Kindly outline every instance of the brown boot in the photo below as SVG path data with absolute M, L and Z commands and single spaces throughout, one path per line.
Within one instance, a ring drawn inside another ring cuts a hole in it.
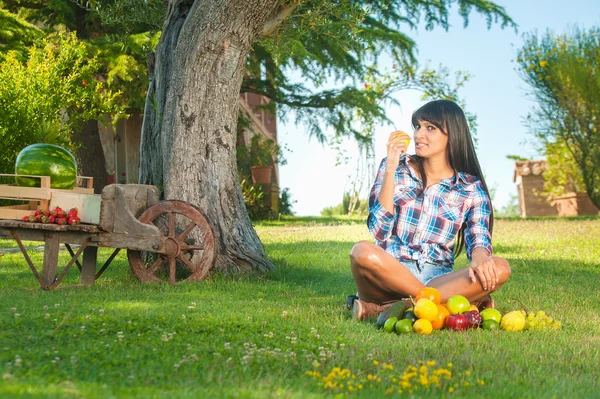
M 488 295 L 485 297 L 480 301 L 475 302 L 474 305 L 481 311 L 487 308 L 495 308 L 495 304 L 493 299 L 492 299 L 490 295 Z
M 381 305 L 360 300 L 361 299 L 356 299 L 353 304 L 352 313 L 353 311 L 353 320 L 363 320 L 367 318 L 377 317 L 381 313 L 391 306 L 400 301 L 397 300 L 389 302 Z M 410 299 L 401 299 L 408 304 L 410 304 Z

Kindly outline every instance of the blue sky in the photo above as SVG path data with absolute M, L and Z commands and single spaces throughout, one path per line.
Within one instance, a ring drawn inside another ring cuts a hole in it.
M 500 208 L 509 202 L 511 194 L 516 194 L 516 185 L 512 182 L 514 162 L 506 159 L 506 155 L 513 154 L 534 158 L 542 158 L 536 152 L 523 120 L 534 104 L 527 96 L 529 89 L 518 75 L 515 62 L 517 50 L 521 47 L 523 33 L 535 31 L 542 34 L 548 29 L 560 34 L 577 25 L 586 29 L 600 25 L 600 0 L 543 1 L 539 0 L 499 0 L 495 2 L 503 7 L 518 25 L 518 31 L 493 25 L 488 31 L 484 18 L 472 13 L 467 28 L 463 28 L 462 19 L 454 12 L 448 32 L 441 29 L 412 31 L 410 34 L 418 45 L 418 59 L 421 64 L 437 68 L 441 63 L 451 71 L 468 71 L 473 76 L 459 92 L 469 111 L 478 115 L 478 155 L 488 186 L 497 188 L 493 206 Z M 303 125 L 296 126 L 292 120 L 278 125 L 279 142 L 293 151 L 286 153 L 287 165 L 280 166 L 280 187 L 289 187 L 294 203 L 294 210 L 297 215 L 319 215 L 322 208 L 340 203 L 355 164 L 336 166 L 336 151 L 321 147 L 315 140 L 309 140 Z M 418 92 L 401 92 L 396 97 L 402 105 L 387 108 L 388 115 L 397 128 L 411 132 L 410 115 L 423 103 Z M 393 126 L 378 126 L 375 133 L 376 163 L 385 156 L 385 141 Z M 353 143 L 346 143 L 350 154 L 357 146 Z M 412 143 L 408 153 L 414 153 Z

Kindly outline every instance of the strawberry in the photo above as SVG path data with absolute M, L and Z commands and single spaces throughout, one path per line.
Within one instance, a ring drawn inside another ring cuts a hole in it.
M 49 217 L 44 215 L 41 215 L 40 218 L 40 222 L 46 224 L 48 223 L 49 219 Z
M 71 208 L 68 213 L 67 216 L 67 218 L 74 218 L 78 217 L 78 212 L 77 208 Z
M 35 211 L 34 216 L 38 216 L 38 215 L 42 214 L 42 212 L 39 208 Z
M 80 218 L 78 217 L 70 217 L 68 220 L 68 224 L 70 225 L 79 224 L 80 222 Z
M 62 217 L 64 212 L 61 208 L 57 206 L 54 210 L 51 211 L 52 215 L 56 217 Z
M 29 220 L 30 216 L 28 215 L 24 216 L 23 215 L 22 221 L 25 222 L 29 222 Z
M 34 216 L 29 216 L 28 220 L 31 224 L 32 223 L 36 222 L 36 217 Z
M 63 217 L 60 217 L 56 219 L 56 223 L 59 225 L 63 225 L 67 224 L 67 219 Z
M 48 217 L 48 223 L 52 224 L 56 223 L 56 217 L 52 215 L 51 215 L 49 216 Z

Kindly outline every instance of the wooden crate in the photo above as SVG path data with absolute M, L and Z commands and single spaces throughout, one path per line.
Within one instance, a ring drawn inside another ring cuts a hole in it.
M 100 207 L 101 197 L 94 194 L 93 185 L 93 177 L 88 177 L 78 176 L 77 179 L 80 185 L 70 190 L 54 189 L 50 187 L 52 179 L 48 176 L 37 176 L 6 174 L 0 174 L 0 177 L 14 177 L 19 176 L 32 177 L 40 179 L 40 187 L 24 187 L 11 184 L 0 184 L 0 198 L 5 199 L 27 201 L 28 204 L 4 206 L 0 207 L 0 218 L 20 220 L 25 216 L 33 215 L 36 209 L 46 210 L 53 209 L 58 206 L 68 211 L 72 207 L 78 208 L 78 213 L 82 223 L 99 224 Z

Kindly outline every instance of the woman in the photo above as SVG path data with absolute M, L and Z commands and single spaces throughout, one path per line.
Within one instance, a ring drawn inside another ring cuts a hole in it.
M 490 196 L 479 165 L 466 119 L 462 109 L 452 101 L 440 100 L 427 103 L 412 115 L 416 156 L 405 155 L 407 148 L 407 134 L 400 132 L 391 132 L 387 144 L 387 157 L 382 161 L 370 194 L 367 226 L 377 242 L 361 241 L 355 245 L 350 253 L 352 271 L 359 297 L 353 302 L 353 317 L 359 319 L 378 314 L 391 304 L 409 296 L 414 297 L 425 286 L 438 288 L 443 304 L 451 295 L 463 295 L 472 302 L 479 302 L 479 307 L 494 307 L 489 295 L 507 281 L 511 272 L 508 262 L 503 258 L 492 256 L 492 242 L 493 215 Z M 465 246 L 470 265 L 466 268 L 454 271 L 454 259 Z

